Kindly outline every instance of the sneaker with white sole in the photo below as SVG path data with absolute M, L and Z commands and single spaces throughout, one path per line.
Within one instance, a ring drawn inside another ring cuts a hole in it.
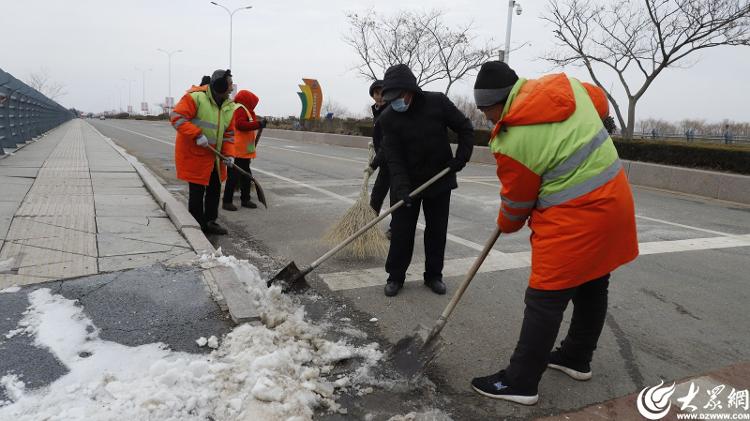
M 477 393 L 490 398 L 504 400 L 525 405 L 533 405 L 537 403 L 538 399 L 538 393 L 528 391 L 524 391 L 517 389 L 512 386 L 505 384 L 504 375 L 505 371 L 503 370 L 495 374 L 488 376 L 474 378 L 471 383 L 472 387 Z
M 592 372 L 589 364 L 575 363 L 565 358 L 560 352 L 559 347 L 558 349 L 550 353 L 548 367 L 554 369 L 561 371 L 574 379 L 580 381 L 586 381 L 592 379 Z

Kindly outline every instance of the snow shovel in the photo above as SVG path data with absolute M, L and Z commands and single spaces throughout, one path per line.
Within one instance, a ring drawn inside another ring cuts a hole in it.
M 264 192 L 262 187 L 254 177 L 254 176 L 236 165 L 237 164 L 232 164 L 233 168 L 243 175 L 249 178 L 251 182 L 255 187 L 256 192 L 259 201 L 263 204 L 266 209 L 268 208 Z M 216 154 L 216 156 L 223 160 L 227 158 L 224 156 L 213 147 L 207 144 L 207 146 L 210 150 Z
M 296 288 L 300 286 L 296 284 L 301 280 L 304 286 L 306 283 L 304 277 L 341 250 L 361 235 L 399 208 L 404 205 L 404 201 L 401 200 L 374 219 L 329 251 L 309 265 L 300 270 L 294 261 L 288 264 L 272 278 L 266 282 L 269 287 L 274 283 L 281 282 L 292 288 Z M 409 198 L 413 198 L 438 180 L 450 172 L 450 168 L 446 168 L 409 194 Z
M 438 355 L 442 343 L 437 339 L 440 333 L 454 309 L 488 255 L 501 232 L 497 226 L 493 233 L 486 243 L 482 251 L 467 273 L 463 281 L 444 310 L 431 329 L 420 324 L 413 335 L 402 338 L 396 343 L 389 358 L 393 363 L 397 370 L 410 378 L 419 373 Z

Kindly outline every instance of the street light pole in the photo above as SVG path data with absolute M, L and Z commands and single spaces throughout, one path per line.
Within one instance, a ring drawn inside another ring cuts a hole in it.
M 135 70 L 143 72 L 142 73 L 142 103 L 146 103 L 145 97 L 146 93 L 145 83 L 146 73 L 153 70 L 152 69 L 152 68 L 145 69 L 141 69 L 135 66 Z M 144 111 L 147 115 L 148 111 L 149 110 L 141 110 Z
M 176 50 L 170 51 L 164 50 L 159 48 L 158 51 L 165 53 L 168 57 L 168 93 L 166 102 L 172 98 L 171 93 L 171 55 L 182 52 L 182 50 Z M 167 102 L 166 106 L 168 111 L 171 110 L 171 104 Z
M 507 64 L 509 61 L 511 36 L 511 32 L 513 11 L 514 7 L 516 8 L 516 14 L 520 15 L 522 12 L 522 8 L 518 1 L 514 0 L 509 0 L 508 7 L 507 21 L 506 30 L 506 35 L 504 57 L 503 61 Z
M 230 22 L 229 48 L 229 69 L 232 69 L 232 49 L 233 27 L 233 15 L 238 11 L 246 9 L 250 9 L 254 6 L 246 6 L 240 7 L 232 11 L 226 7 L 212 0 L 210 3 L 217 6 L 222 8 L 229 14 Z
M 127 82 L 128 84 L 128 107 L 129 107 L 128 111 L 130 114 L 130 110 L 132 107 L 132 84 L 133 80 L 129 79 L 121 78 L 121 80 Z

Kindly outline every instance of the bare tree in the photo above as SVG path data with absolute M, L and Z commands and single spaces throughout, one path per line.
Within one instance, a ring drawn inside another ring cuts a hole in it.
M 31 72 L 25 83 L 34 89 L 35 89 L 50 99 L 54 100 L 67 94 L 65 90 L 65 85 L 52 80 L 49 74 L 49 68 L 43 67 L 37 72 Z
M 349 114 L 349 110 L 343 105 L 334 100 L 331 99 L 324 101 L 321 112 L 324 116 L 331 112 L 335 118 L 346 118 Z
M 596 84 L 604 90 L 614 109 L 625 138 L 631 138 L 635 127 L 635 112 L 637 104 L 657 77 L 668 67 L 689 66 L 685 58 L 698 51 L 719 46 L 750 45 L 750 2 L 746 0 L 644 0 L 634 1 L 618 0 L 601 4 L 601 0 L 549 0 L 548 11 L 543 18 L 552 24 L 555 37 L 559 48 L 545 55 L 544 59 L 558 66 L 573 65 L 584 66 Z M 612 92 L 603 86 L 602 77 L 605 73 L 614 74 L 627 97 L 627 116 L 623 113 Z
M 473 25 L 469 24 L 453 29 L 449 28 L 444 22 L 444 14 L 440 9 L 427 12 L 400 11 L 391 16 L 380 15 L 370 10 L 364 14 L 348 13 L 349 32 L 344 35 L 344 41 L 356 51 L 359 63 L 356 68 L 360 75 L 371 81 L 380 78 L 388 67 L 397 64 L 406 64 L 415 73 L 417 84 L 421 87 L 433 82 L 446 80 L 447 84 L 445 91 L 446 95 L 455 82 L 463 78 L 492 57 L 492 49 L 488 47 L 480 48 L 475 47 L 476 36 L 472 35 Z
M 466 96 L 455 96 L 451 99 L 455 105 L 471 122 L 475 129 L 483 128 L 487 128 L 487 120 L 484 115 L 476 106 L 474 100 Z

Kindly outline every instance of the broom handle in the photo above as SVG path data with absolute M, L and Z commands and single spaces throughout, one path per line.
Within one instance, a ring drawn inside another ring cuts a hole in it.
M 481 253 L 476 259 L 466 275 L 462 283 L 454 294 L 451 300 L 444 310 L 427 337 L 424 344 L 427 344 L 438 335 L 446 323 L 449 317 L 457 305 L 459 301 L 490 252 L 501 233 L 499 226 L 496 227 L 492 235 L 487 241 Z
M 236 165 L 237 164 L 232 164 L 232 167 L 242 174 L 251 179 L 252 180 L 254 180 L 254 177 L 252 175 Z M 223 155 L 213 147 L 209 145 L 205 146 L 212 151 L 216 156 L 223 160 L 227 158 Z
M 308 267 L 310 271 L 316 268 L 325 261 L 334 255 L 353 241 L 358 237 L 381 221 L 404 204 L 405 201 L 401 200 L 387 210 L 371 221 L 362 228 L 350 236 L 341 243 L 323 255 L 315 261 Z M 416 196 L 438 180 L 450 172 L 450 168 L 446 168 L 409 194 L 409 198 Z

